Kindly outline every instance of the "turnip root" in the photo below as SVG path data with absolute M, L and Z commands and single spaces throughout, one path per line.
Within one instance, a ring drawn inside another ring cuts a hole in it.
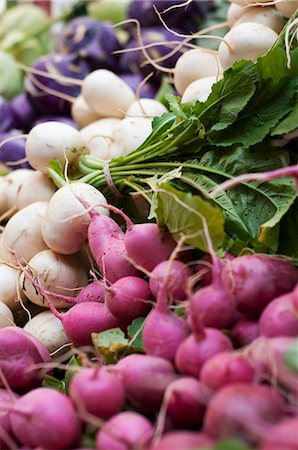
M 90 108 L 97 113 L 104 116 L 120 118 L 124 116 L 124 113 L 135 100 L 135 95 L 132 89 L 119 77 L 114 73 L 109 70 L 103 69 L 99 69 L 92 72 L 84 79 L 82 87 L 82 96 Z
M 166 107 L 163 104 L 156 100 L 148 98 L 142 98 L 132 103 L 126 112 L 127 117 L 140 117 L 153 118 L 159 116 L 168 111 Z
M 189 431 L 170 431 L 172 432 L 165 433 L 157 444 L 150 448 L 150 450 L 187 450 L 200 449 L 204 450 L 208 448 L 212 448 L 213 444 L 213 440 L 205 434 L 197 432 Z
M 118 152 L 120 151 L 120 155 L 125 155 L 136 149 L 148 138 L 151 133 L 152 129 L 152 119 L 145 117 L 126 117 L 119 122 L 113 129 L 112 138 L 113 143 L 111 144 L 110 151 L 110 156 L 115 157 L 112 153 L 116 147 Z
M 100 119 L 102 116 L 98 114 L 90 108 L 84 99 L 82 95 L 78 95 L 72 104 L 71 109 L 71 115 L 76 124 L 81 128 L 86 126 Z
M 230 28 L 231 28 L 242 15 L 250 11 L 252 9 L 250 8 L 239 5 L 235 3 L 231 3 L 228 9 L 227 14 L 227 21 Z
M 168 361 L 159 357 L 148 355 L 134 354 L 125 357 L 118 362 L 114 369 L 120 374 L 123 382 L 126 397 L 130 404 L 144 413 L 153 413 L 157 412 L 161 405 L 164 393 L 168 385 L 177 378 L 173 365 Z
M 126 411 L 116 415 L 106 422 L 102 428 L 98 433 L 96 439 L 96 450 L 129 450 L 133 448 L 140 449 L 147 448 L 153 437 L 153 427 L 149 420 L 140 414 L 134 412 Z
M 17 394 L 12 393 L 5 389 L 0 388 L 0 448 L 3 449 L 9 448 L 7 440 L 7 437 L 13 440 L 12 431 L 8 415 L 10 408 L 14 403 L 14 401 L 18 398 Z
M 9 266 L 5 264 L 0 264 L 0 301 L 4 303 L 13 311 L 17 310 L 20 305 L 18 299 L 18 289 L 17 291 L 19 277 L 20 273 L 17 269 Z
M 272 424 L 276 423 L 284 417 L 286 404 L 280 394 L 269 387 L 265 385 L 252 385 L 244 383 L 236 383 L 224 387 L 217 391 L 211 399 L 208 405 L 204 420 L 204 431 L 213 438 L 220 439 L 240 439 L 252 444 L 258 443 L 265 430 L 269 428 Z
M 257 254 L 255 255 L 244 255 L 227 262 L 222 271 L 221 276 L 222 282 L 224 286 L 235 298 L 237 304 L 237 308 L 240 312 L 253 318 L 257 318 L 268 303 L 275 298 L 292 290 L 298 281 L 298 270 L 288 262 L 271 256 Z
M 9 415 L 10 424 L 15 435 L 21 443 L 30 448 L 34 448 L 38 447 L 56 450 L 67 448 L 75 448 L 78 442 L 80 435 L 80 422 L 70 399 L 65 395 L 53 389 L 47 388 L 39 388 L 31 391 L 24 395 L 19 399 L 15 401 L 13 408 Z
M 168 297 L 172 300 L 177 300 L 181 301 L 186 300 L 187 296 L 186 289 L 188 279 L 191 277 L 192 273 L 188 266 L 182 262 L 178 260 L 168 260 L 160 263 L 156 265 L 152 271 L 150 276 L 149 283 L 150 289 L 154 296 L 157 296 L 162 287 L 165 282 L 167 286 L 167 293 Z
M 40 287 L 56 294 L 67 294 L 75 298 L 78 289 L 88 284 L 88 277 L 81 265 L 76 260 L 73 256 L 67 255 L 62 255 L 55 253 L 50 250 L 45 250 L 38 253 L 30 260 L 28 264 L 35 277 Z M 44 298 L 32 284 L 31 280 L 30 280 L 22 274 L 21 281 L 23 287 L 23 291 L 27 298 L 37 305 L 44 306 L 48 306 Z M 53 297 L 53 301 L 56 306 L 61 308 L 69 307 L 69 304 Z
M 104 283 L 99 281 L 94 281 L 83 287 L 79 293 L 74 299 L 76 303 L 90 302 L 94 302 L 95 301 L 103 303 L 104 302 L 104 298 L 105 290 Z
M 129 324 L 135 319 L 140 316 L 146 316 L 151 307 L 150 302 L 152 296 L 150 291 L 148 282 L 138 277 L 133 276 L 129 276 L 118 279 L 113 285 L 107 289 L 105 296 L 106 305 L 113 315 L 118 318 L 120 322 Z
M 78 199 L 79 198 L 87 201 L 90 206 L 107 203 L 105 197 L 95 188 L 89 184 L 81 183 L 71 183 L 73 184 L 63 186 L 54 194 L 49 203 L 43 221 L 42 219 L 41 230 L 43 238 L 49 248 L 55 252 L 65 255 L 75 254 L 87 240 L 87 232 L 90 221 L 90 216 Z M 98 213 L 105 215 L 109 215 L 109 211 L 105 208 L 98 206 L 93 206 Z
M 269 303 L 260 316 L 259 323 L 260 334 L 267 337 L 282 336 L 291 336 L 295 337 L 298 336 L 298 285 L 292 292 L 282 295 Z
M 185 103 L 190 101 L 197 100 L 201 102 L 205 102 L 209 96 L 212 90 L 213 85 L 218 81 L 218 76 L 211 76 L 209 77 L 201 78 L 190 83 L 185 90 L 183 94 L 181 99 L 181 103 Z
M 218 59 L 217 53 L 211 51 L 204 48 L 199 48 L 197 49 L 193 49 L 186 52 L 177 60 L 174 73 L 174 85 L 179 94 L 183 95 L 187 87 L 193 82 L 199 79 L 209 77 L 217 77 L 222 73 L 222 69 Z
M 244 319 L 240 319 L 234 326 L 231 330 L 231 336 L 234 342 L 237 347 L 243 347 L 249 344 L 260 335 L 258 322 L 256 321 Z
M 284 26 L 284 20 L 274 7 L 256 7 L 245 10 L 244 14 L 242 14 L 234 24 L 234 27 L 241 23 L 248 22 L 254 22 L 262 24 L 268 27 L 274 31 L 279 34 Z
M 298 421 L 298 417 L 296 416 L 292 417 L 285 418 L 274 425 L 270 428 L 263 438 L 260 446 L 260 450 L 297 450 L 297 437 Z
M 95 416 L 103 419 L 107 419 L 116 414 L 120 411 L 124 403 L 125 395 L 121 379 L 114 373 L 102 368 L 102 369 L 98 368 L 83 368 L 71 378 L 69 389 L 69 396 L 79 411 L 86 411 Z
M 276 8 L 284 17 L 289 18 L 292 16 L 298 7 L 298 1 L 296 0 L 281 0 L 283 1 L 276 2 L 275 5 Z
M 43 172 L 47 172 L 49 161 L 57 159 L 61 164 L 63 168 L 67 162 L 72 162 L 82 154 L 84 154 L 88 152 L 81 138 L 79 131 L 72 127 L 63 123 L 54 121 L 49 121 L 38 124 L 32 128 L 28 135 L 26 143 L 26 156 L 28 161 L 32 167 Z
M 102 118 L 86 126 L 80 130 L 81 136 L 85 144 L 89 151 L 90 155 L 97 157 L 103 160 L 107 160 L 110 159 L 110 148 L 113 141 L 112 135 L 114 127 L 120 123 L 120 119 L 116 118 Z
M 7 219 L 11 217 L 17 210 L 17 195 L 20 188 L 25 179 L 30 176 L 35 172 L 29 169 L 18 169 L 13 171 L 7 175 L 0 178 L 0 217 L 3 213 Z
M 243 59 L 255 61 L 262 55 L 267 52 L 278 38 L 278 34 L 270 28 L 262 24 L 254 22 L 246 22 L 233 26 L 232 28 L 224 37 L 224 41 L 219 45 L 218 55 L 221 66 L 225 69 L 229 68 L 234 62 Z
M 36 202 L 31 204 L 14 214 L 7 223 L 1 237 L 1 256 L 3 260 L 11 263 L 15 263 L 15 259 L 9 250 L 13 250 L 16 252 L 22 263 L 26 263 L 36 254 L 47 248 L 47 246 L 42 237 L 41 230 L 41 223 L 46 211 L 49 202 Z
M 14 325 L 14 319 L 13 315 L 11 311 L 7 305 L 1 301 L 0 302 L 0 329 L 13 325 Z
M 47 310 L 40 313 L 36 315 L 30 320 L 26 323 L 23 329 L 32 335 L 46 347 L 50 353 L 54 352 L 61 347 L 70 342 L 64 331 L 63 325 L 60 320 L 55 317 L 52 312 Z
M 57 189 L 53 183 L 46 174 L 36 171 L 29 176 L 24 179 L 18 191 L 16 199 L 16 203 L 18 210 L 20 210 L 32 203 L 39 201 L 49 201 Z

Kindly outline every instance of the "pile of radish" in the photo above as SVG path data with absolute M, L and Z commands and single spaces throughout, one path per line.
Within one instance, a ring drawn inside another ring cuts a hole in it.
M 26 167 L 18 168 L 0 177 L 0 448 L 12 450 L 19 448 L 34 450 L 90 449 L 107 450 L 298 450 L 298 409 L 298 268 L 293 260 L 277 254 L 253 253 L 244 249 L 237 253 L 215 251 L 206 219 L 202 219 L 207 253 L 180 241 L 152 220 L 127 215 L 121 202 L 122 196 L 109 173 L 111 159 L 130 154 L 151 135 L 152 121 L 167 112 L 166 105 L 155 99 L 142 97 L 110 68 L 97 68 L 73 84 L 81 91 L 72 104 L 72 118 L 76 126 L 51 120 L 36 124 L 24 134 Z M 230 30 L 219 42 L 218 52 L 201 47 L 186 50 L 170 70 L 173 85 L 183 104 L 193 100 L 206 101 L 215 83 L 233 63 L 246 58 L 254 61 L 272 47 L 285 23 L 298 7 L 296 0 L 278 2 L 250 0 L 231 0 L 227 20 Z M 103 162 L 110 196 L 89 184 L 67 178 L 80 162 L 80 157 L 88 154 Z M 280 169 L 260 181 L 271 181 L 284 174 L 298 178 L 297 170 Z M 145 48 L 141 42 L 142 54 L 157 69 L 162 69 Z M 64 183 L 51 170 L 54 165 L 64 176 Z M 6 156 L 7 168 L 16 158 L 8 152 Z M 59 47 L 67 44 L 67 34 Z M 46 76 L 42 70 L 35 75 Z

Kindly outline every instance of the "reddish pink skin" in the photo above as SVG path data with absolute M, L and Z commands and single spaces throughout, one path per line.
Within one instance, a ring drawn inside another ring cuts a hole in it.
M 0 368 L 8 383 L 13 390 L 20 391 L 25 391 L 31 389 L 40 385 L 43 378 L 43 373 L 41 373 L 39 369 L 27 370 L 37 364 L 45 362 L 42 353 L 46 356 L 46 352 L 43 352 L 43 347 L 41 343 L 38 347 L 30 334 L 14 326 L 12 326 L 0 329 Z M 2 386 L 2 381 L 0 378 L 0 386 Z
M 184 450 L 205 449 L 213 447 L 214 441 L 209 437 L 205 434 L 191 431 L 173 431 L 165 434 L 161 439 L 159 443 L 149 450 Z
M 244 383 L 236 383 L 222 388 L 214 394 L 209 403 L 204 420 L 204 431 L 213 438 L 218 439 L 239 439 L 244 440 L 251 444 L 257 444 L 261 437 L 268 427 L 282 419 L 285 413 L 286 406 L 282 397 L 278 392 L 265 385 L 252 385 Z
M 242 313 L 252 318 L 258 318 L 263 310 L 271 300 L 292 290 L 298 282 L 298 270 L 292 265 L 286 261 L 263 255 L 245 255 L 236 258 L 226 264 L 222 271 L 221 278 L 224 285 L 235 297 L 237 304 L 237 309 Z
M 220 282 L 215 281 L 208 286 L 200 289 L 192 295 L 190 311 L 195 329 L 198 321 L 207 327 L 222 328 L 229 326 L 233 321 L 236 309 L 236 303 L 234 297 L 224 288 Z
M 10 424 L 15 435 L 20 442 L 30 448 L 43 447 L 49 450 L 73 448 L 77 445 L 80 434 L 81 425 L 70 399 L 65 395 L 55 390 L 47 388 L 38 388 L 27 393 L 15 402 L 15 412 L 11 412 L 9 416 Z M 26 414 L 17 413 L 18 408 Z
M 209 402 L 211 395 L 211 391 L 201 382 L 192 377 L 181 377 L 170 384 L 165 395 L 169 399 L 167 405 L 167 415 L 176 427 L 183 428 L 198 426 L 203 418 L 207 403 Z
M 181 343 L 190 333 L 190 328 L 187 322 L 183 319 L 174 314 L 173 314 L 168 311 L 160 311 L 155 308 L 147 317 L 144 324 L 142 337 L 146 354 L 152 355 L 164 358 L 170 361 L 174 361 L 177 349 Z
M 192 274 L 191 270 L 182 262 L 178 260 L 169 261 L 167 260 L 162 262 L 155 266 L 151 274 L 149 282 L 150 290 L 156 298 L 164 282 L 166 282 L 167 286 L 167 291 L 169 298 L 182 301 L 186 300 L 187 296 L 186 289 L 187 282 Z
M 199 261 L 196 265 L 195 268 L 195 272 L 197 273 L 203 271 L 204 271 L 200 277 L 199 282 L 200 286 L 204 287 L 210 285 L 212 281 L 212 271 L 210 266 L 212 265 L 212 259 L 210 255 L 206 253 Z M 226 251 L 224 258 L 220 261 L 222 262 L 225 260 L 231 260 L 235 258 L 231 253 L 227 252 Z M 203 262 L 206 262 L 210 264 L 206 264 Z
M 138 317 L 147 315 L 151 308 L 150 301 L 152 297 L 149 287 L 149 283 L 141 278 L 134 276 L 127 276 L 116 281 L 106 293 L 105 297 L 107 306 L 113 315 L 119 319 L 122 323 L 130 323 Z
M 246 319 L 242 319 L 231 329 L 231 336 L 234 342 L 237 347 L 244 347 L 252 342 L 260 335 L 258 322 Z
M 13 439 L 13 435 L 8 415 L 9 408 L 14 402 L 14 396 L 16 400 L 19 397 L 15 394 L 10 394 L 7 390 L 0 388 L 0 449 L 4 449 L 9 447 L 6 447 L 6 442 L 5 438 L 7 435 Z M 7 409 L 5 409 L 5 405 L 7 405 Z
M 83 302 L 75 305 L 66 312 L 61 318 L 65 332 L 74 345 L 79 346 L 88 345 L 92 345 L 91 333 L 97 333 L 120 326 L 117 318 L 113 316 L 105 304 L 97 302 Z
M 148 271 L 152 271 L 156 265 L 168 259 L 171 254 L 176 247 L 176 243 L 170 234 L 162 230 L 155 223 L 143 223 L 141 224 L 134 225 L 126 232 L 125 239 L 125 245 L 128 255 L 141 266 Z
M 83 368 L 81 371 L 74 375 L 70 382 L 69 391 L 69 396 L 78 409 L 83 407 L 88 413 L 103 419 L 107 419 L 120 411 L 124 403 L 125 397 L 123 385 L 121 379 L 116 375 L 104 369 L 92 368 Z
M 97 450 L 130 450 L 133 448 L 137 448 L 141 449 L 149 444 L 153 437 L 153 427 L 150 421 L 140 414 L 133 412 L 123 412 L 116 415 L 106 422 L 102 428 L 98 433 L 96 439 L 96 446 Z
M 217 390 L 226 385 L 240 382 L 251 383 L 253 382 L 255 375 L 254 369 L 244 356 L 231 352 L 223 352 L 215 355 L 206 361 L 201 370 L 200 378 L 203 383 L 211 389 Z
M 76 303 L 91 302 L 99 302 L 103 303 L 104 301 L 104 296 L 105 290 L 103 282 L 97 281 L 93 281 L 86 286 L 82 288 L 80 292 L 75 298 Z
M 132 405 L 143 413 L 154 413 L 158 411 L 161 405 L 164 393 L 169 384 L 177 377 L 173 365 L 168 361 L 162 358 L 149 355 L 133 354 L 122 358 L 116 367 L 120 374 L 122 379 L 127 400 Z
M 289 336 L 298 337 L 298 310 L 295 306 L 295 301 L 298 302 L 298 291 L 296 288 L 294 291 L 277 298 L 268 304 L 262 313 L 259 322 L 260 334 L 268 337 L 281 336 Z
M 120 227 L 114 220 L 109 217 L 105 215 L 98 214 L 91 211 L 90 215 L 91 219 L 88 229 L 88 241 L 91 252 L 96 262 L 100 258 L 102 254 L 109 245 L 111 239 L 115 238 L 119 236 L 123 236 L 124 234 Z
M 286 418 L 279 422 L 275 425 L 271 427 L 269 431 L 262 441 L 260 448 L 260 450 L 297 450 L 298 446 L 298 437 L 297 433 L 298 427 L 298 416 L 294 417 Z
M 178 348 L 175 357 L 175 364 L 179 372 L 183 374 L 192 376 L 196 378 L 200 376 L 200 372 L 203 365 L 206 361 L 217 353 L 225 351 L 231 351 L 233 348 L 230 339 L 218 330 L 211 328 L 204 328 L 205 335 L 198 337 L 193 333 L 182 342 Z

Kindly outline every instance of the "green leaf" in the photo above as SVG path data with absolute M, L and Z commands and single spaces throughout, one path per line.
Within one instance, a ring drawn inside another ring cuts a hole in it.
M 164 76 L 163 78 L 157 93 L 155 97 L 155 99 L 163 104 L 168 108 L 169 104 L 167 99 L 169 95 L 173 94 L 174 91 L 172 86 L 169 82 Z
M 54 389 L 60 392 L 65 393 L 66 391 L 65 381 L 63 380 L 61 380 L 49 375 L 45 375 L 42 385 L 43 387 L 47 387 L 53 389 Z
M 69 388 L 70 382 L 73 376 L 77 373 L 77 369 L 82 366 L 82 364 L 80 358 L 73 355 L 67 364 L 67 366 L 65 372 L 64 383 L 65 381 L 65 391 L 68 392 Z
M 235 440 L 237 439 L 233 440 L 224 441 L 217 443 L 214 450 L 249 450 L 249 449 L 246 444 L 239 440 Z
M 280 134 L 288 133 L 297 129 L 298 119 L 298 100 L 297 98 L 297 102 L 287 116 L 281 121 L 279 123 L 271 132 L 271 136 L 282 135 Z
M 285 354 L 284 356 L 284 360 L 287 366 L 294 372 L 298 375 L 298 340 L 297 338 L 294 344 L 293 344 Z
M 142 336 L 142 331 L 145 319 L 147 319 L 144 317 L 140 317 L 136 319 L 128 326 L 127 330 L 130 341 L 130 345 L 134 348 L 145 351 L 144 350 L 144 348 Z
M 195 247 L 203 251 L 208 252 L 208 248 L 205 237 L 202 218 L 206 220 L 210 235 L 214 248 L 218 248 L 223 244 L 224 236 L 224 218 L 220 209 L 213 207 L 208 201 L 204 200 L 200 197 L 187 192 L 185 193 L 178 190 L 166 183 L 160 183 L 157 187 L 152 199 L 152 211 L 154 211 L 157 221 L 159 225 L 167 228 L 174 237 L 178 240 L 183 236 L 186 243 Z
M 21 71 L 16 68 L 16 62 L 14 58 L 9 54 L 0 50 L 0 95 L 8 99 L 9 99 L 22 92 L 23 86 L 23 76 Z

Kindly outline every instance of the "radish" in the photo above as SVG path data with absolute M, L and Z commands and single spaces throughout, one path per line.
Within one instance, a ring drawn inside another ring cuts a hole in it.
M 83 287 L 79 293 L 74 299 L 76 303 L 91 302 L 97 301 L 103 303 L 104 301 L 105 288 L 103 282 L 98 281 L 94 281 L 90 283 L 87 286 Z
M 128 276 L 119 279 L 106 290 L 105 298 L 107 307 L 115 317 L 119 319 L 120 322 L 129 324 L 135 319 L 140 316 L 146 316 L 151 307 L 150 302 L 152 296 L 150 291 L 148 282 L 138 277 L 132 276 Z
M 49 248 L 55 252 L 66 255 L 73 254 L 77 252 L 87 240 L 87 232 L 90 221 L 90 216 L 78 199 L 79 198 L 87 201 L 89 205 L 94 207 L 97 212 L 104 215 L 109 215 L 109 211 L 105 208 L 95 205 L 107 203 L 106 198 L 97 189 L 90 185 L 85 183 L 76 183 L 68 184 L 62 187 L 54 194 L 49 203 L 43 221 L 42 219 L 41 230 L 43 238 Z
M 12 313 L 8 306 L 0 300 L 0 329 L 13 325 L 14 325 L 14 318 Z
M 0 177 L 0 215 L 5 214 L 6 219 L 10 218 L 17 210 L 17 195 L 22 184 L 25 179 L 30 176 L 35 172 L 29 169 L 19 169 L 13 171 L 4 177 Z
M 231 3 L 228 9 L 227 14 L 227 21 L 230 28 L 232 28 L 232 27 L 242 15 L 250 11 L 251 11 L 252 8 L 247 7 L 239 5 L 235 3 Z
M 150 355 L 132 354 L 120 360 L 115 367 L 115 370 L 121 375 L 127 400 L 131 405 L 145 413 L 153 413 L 157 412 L 161 404 L 164 393 L 168 385 L 177 378 L 173 365 L 168 361 L 162 358 Z
M 2 234 L 1 243 L 1 255 L 2 259 L 8 262 L 15 263 L 15 259 L 9 250 L 14 250 L 22 261 L 22 263 L 26 263 L 36 254 L 46 249 L 47 246 L 42 237 L 41 230 L 41 224 L 42 220 L 45 215 L 48 204 L 48 202 L 36 202 L 31 204 L 14 214 L 7 223 Z
M 150 448 L 150 450 L 189 450 L 200 449 L 204 450 L 213 446 L 213 440 L 205 434 L 199 432 L 189 431 L 172 431 L 163 435 L 161 439 L 157 444 Z
M 294 417 L 289 417 L 285 418 L 274 425 L 270 428 L 263 438 L 260 446 L 260 450 L 297 450 L 297 437 L 298 421 L 298 417 L 296 416 Z
M 254 379 L 255 375 L 254 369 L 243 355 L 232 352 L 222 352 L 216 354 L 205 362 L 201 370 L 200 379 L 203 383 L 211 389 L 217 390 L 224 386 L 224 385 L 236 383 L 252 383 Z
M 82 412 L 86 411 L 91 414 L 102 419 L 106 419 L 118 413 L 123 406 L 125 397 L 124 390 L 121 380 L 117 375 L 103 368 L 95 367 L 97 368 L 83 368 L 71 378 L 69 389 L 69 395 L 78 410 Z
M 0 388 L 0 448 L 3 449 L 10 448 L 9 445 L 12 440 L 13 443 L 13 435 L 8 416 L 11 407 L 14 403 L 14 401 L 18 398 L 17 394 L 13 393 L 13 392 L 6 389 Z
M 152 271 L 150 276 L 149 283 L 150 289 L 154 296 L 158 296 L 163 284 L 166 283 L 167 285 L 167 293 L 168 297 L 172 300 L 177 300 L 181 301 L 186 300 L 187 296 L 186 289 L 187 282 L 192 275 L 191 271 L 186 264 L 178 260 L 168 260 L 160 263 L 156 265 Z
M 64 168 L 66 161 L 71 163 L 79 157 L 79 156 L 88 152 L 81 138 L 79 131 L 72 127 L 63 123 L 54 121 L 39 123 L 31 129 L 27 137 L 26 146 L 26 156 L 28 161 L 32 167 L 43 172 L 47 172 L 49 162 L 52 160 L 58 160 Z
M 18 440 L 27 447 L 32 448 L 41 447 L 49 449 L 73 448 L 77 445 L 80 435 L 80 423 L 70 399 L 65 395 L 53 389 L 47 388 L 39 388 L 31 391 L 24 395 L 14 403 L 12 410 L 9 415 L 10 424 L 13 431 Z
M 124 113 L 135 100 L 135 95 L 133 91 L 123 80 L 110 70 L 104 69 L 99 69 L 92 72 L 84 79 L 81 92 L 84 99 L 90 108 L 97 113 L 104 116 L 120 118 L 124 116 Z
M 218 59 L 217 53 L 204 48 L 193 49 L 186 52 L 177 60 L 174 73 L 174 85 L 179 94 L 183 95 L 187 87 L 193 82 L 199 79 L 213 76 L 214 77 L 218 76 L 222 73 L 222 69 Z
M 37 171 L 24 179 L 18 191 L 16 199 L 16 203 L 18 210 L 20 210 L 29 205 L 37 201 L 49 201 L 57 189 L 47 175 L 41 172 Z
M 295 337 L 298 336 L 298 286 L 291 292 L 283 295 L 270 302 L 263 311 L 259 320 L 259 324 L 260 334 L 268 337 L 281 336 L 291 336 Z
M 275 298 L 292 290 L 298 281 L 298 271 L 293 265 L 286 261 L 266 255 L 257 254 L 255 255 L 246 255 L 240 256 L 227 263 L 222 270 L 221 277 L 222 282 L 225 287 L 235 298 L 237 305 L 237 309 L 242 313 L 247 315 L 252 318 L 257 318 L 268 303 Z
M 183 340 L 189 335 L 190 331 L 189 326 L 185 320 L 170 312 L 168 307 L 167 282 L 166 278 L 158 294 L 156 306 L 148 315 L 144 323 L 142 336 L 144 345 L 145 352 L 150 355 L 161 357 L 171 361 L 174 361 L 177 349 Z
M 50 353 L 54 352 L 61 347 L 70 342 L 64 331 L 63 326 L 60 320 L 55 317 L 52 312 L 47 310 L 40 313 L 36 315 L 28 321 L 25 325 L 23 329 L 32 335 L 46 347 Z
M 107 160 L 110 159 L 110 153 L 109 149 L 113 141 L 112 137 L 114 128 L 121 120 L 117 118 L 102 118 L 86 126 L 80 130 L 81 136 L 85 144 L 89 151 L 90 155 L 97 157 L 103 160 Z
M 236 26 L 241 23 L 248 22 L 254 22 L 262 24 L 268 27 L 274 31 L 279 34 L 284 26 L 284 20 L 274 7 L 254 7 L 247 10 L 245 8 L 245 12 L 235 21 L 234 26 Z
M 209 96 L 212 90 L 213 85 L 218 81 L 218 76 L 211 76 L 209 77 L 201 78 L 190 83 L 185 90 L 183 94 L 181 99 L 181 103 L 191 102 L 189 101 L 197 100 L 201 102 L 205 102 Z
M 38 369 L 34 365 L 50 361 L 50 357 L 46 348 L 32 337 L 29 333 L 15 326 L 11 326 L 0 329 L 0 368 L 10 387 L 17 391 L 25 391 L 41 384 L 44 374 Z M 0 386 L 2 386 L 2 379 L 0 379 Z
M 168 112 L 167 108 L 160 102 L 154 99 L 146 98 L 140 98 L 130 105 L 125 114 L 129 117 L 140 117 L 153 118 L 157 116 L 161 116 L 163 113 Z
M 110 158 L 114 158 L 121 155 L 126 155 L 136 149 L 148 138 L 151 133 L 152 129 L 152 119 L 145 117 L 137 117 L 127 117 L 123 119 L 114 127 L 112 135 L 112 143 L 109 149 Z
M 17 310 L 19 308 L 20 304 L 17 297 L 18 295 L 18 289 L 17 289 L 20 272 L 17 269 L 5 264 L 0 264 L 0 300 L 5 304 L 13 311 Z
M 73 256 L 67 255 L 61 255 L 50 250 L 44 250 L 44 251 L 37 253 L 28 263 L 31 270 L 36 277 L 39 287 L 55 293 L 56 294 L 65 294 L 66 292 L 71 296 L 75 297 L 77 290 L 88 284 L 88 279 L 87 275 L 82 267 Z M 45 299 L 43 297 L 32 283 L 32 280 L 22 274 L 21 281 L 24 293 L 29 300 L 38 305 L 43 306 L 47 306 Z M 57 307 L 69 307 L 68 303 L 58 300 L 52 297 L 54 302 Z
M 89 107 L 82 95 L 77 96 L 71 106 L 71 115 L 76 124 L 81 128 L 86 126 L 92 123 L 101 118 L 101 115 L 98 114 Z
M 258 444 L 265 430 L 269 431 L 269 427 L 283 418 L 285 412 L 286 406 L 280 394 L 269 387 L 265 385 L 252 385 L 244 383 L 236 383 L 224 387 L 217 391 L 211 399 L 208 405 L 204 420 L 204 431 L 213 438 L 220 439 L 240 439 L 252 444 Z
M 283 0 L 279 2 L 274 3 L 276 8 L 284 17 L 289 18 L 292 16 L 298 7 L 298 1 L 296 0 L 291 0 L 285 1 L 287 0 Z
M 96 450 L 130 450 L 133 448 L 144 449 L 148 447 L 153 437 L 153 427 L 150 421 L 143 416 L 137 413 L 129 411 L 127 411 L 115 415 L 103 425 L 102 429 L 98 433 L 96 437 Z
M 201 382 L 191 377 L 182 377 L 176 380 L 175 380 L 167 387 L 164 398 L 164 407 L 165 405 L 167 415 L 176 427 L 186 428 L 198 426 L 203 418 L 205 410 L 211 396 L 211 391 Z
M 234 342 L 237 347 L 243 347 L 249 344 L 255 340 L 260 334 L 259 329 L 259 325 L 257 321 L 250 320 L 246 319 L 240 319 L 234 326 L 231 330 L 231 336 Z
M 229 68 L 234 62 L 244 59 L 255 61 L 262 55 L 267 52 L 278 38 L 278 34 L 270 28 L 260 23 L 252 22 L 246 22 L 234 26 L 224 37 L 224 41 L 220 45 L 218 51 L 218 56 L 221 66 L 225 69 Z
M 205 328 L 200 332 L 196 332 L 187 337 L 178 347 L 175 357 L 175 364 L 179 372 L 183 374 L 195 377 L 199 377 L 203 364 L 210 358 L 216 354 L 225 351 L 232 351 L 232 344 L 229 338 L 218 330 L 211 328 Z

